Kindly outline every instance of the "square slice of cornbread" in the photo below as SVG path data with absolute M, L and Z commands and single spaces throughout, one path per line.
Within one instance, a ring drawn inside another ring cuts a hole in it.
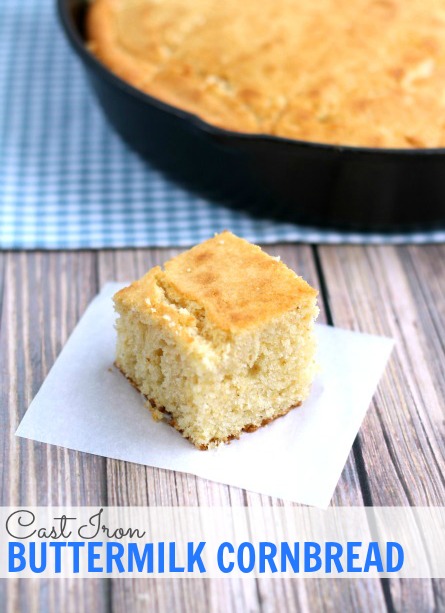
M 228 232 L 224 232 L 211 239 L 152 269 L 143 277 L 117 293 L 114 297 L 117 318 L 117 350 L 116 365 L 145 396 L 155 418 L 164 418 L 201 450 L 238 437 L 242 431 L 254 430 L 300 405 L 307 396 L 316 370 L 314 358 L 315 348 L 313 328 L 318 312 L 316 304 L 317 291 L 280 261 L 268 255 L 258 247 Z

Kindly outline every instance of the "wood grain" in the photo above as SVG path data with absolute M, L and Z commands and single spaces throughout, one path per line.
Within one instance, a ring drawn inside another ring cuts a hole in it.
M 396 345 L 390 362 L 359 434 L 359 450 L 368 488 L 369 504 L 384 506 L 401 505 L 443 505 L 445 500 L 444 397 L 444 372 L 436 364 L 444 364 L 444 276 L 445 246 L 399 247 L 324 247 L 319 250 L 327 296 L 334 325 L 395 338 Z M 392 604 L 397 611 L 437 611 L 443 603 L 444 581 L 391 581 L 389 588 Z
M 95 254 L 85 253 L 18 253 L 2 254 L 3 287 L 0 338 L 0 401 L 1 405 L 0 442 L 2 459 L 0 505 L 90 505 L 103 504 L 106 499 L 105 459 L 15 437 L 14 433 L 23 415 L 72 330 L 96 291 Z M 0 604 L 7 602 L 6 611 L 37 613 L 44 611 L 63 611 L 73 613 L 82 610 L 109 611 L 109 597 L 107 581 L 93 579 L 88 581 L 56 580 L 46 581 L 10 579 L 1 581 Z
M 341 477 L 333 499 L 333 505 L 436 505 L 445 503 L 444 464 L 445 457 L 444 396 L 445 247 L 320 247 L 281 245 L 265 248 L 280 257 L 313 285 L 322 288 L 320 320 L 353 329 L 395 337 L 397 346 Z M 58 252 L 0 253 L 0 396 L 1 504 L 158 505 L 224 505 L 283 506 L 291 503 L 204 480 L 190 475 L 100 458 L 16 438 L 13 432 L 73 328 L 99 287 L 108 280 L 131 280 L 179 251 L 147 249 L 92 252 Z M 445 611 L 445 585 L 440 581 L 316 580 L 190 579 L 174 580 L 90 580 L 5 581 L 0 582 L 0 610 L 15 612 L 91 611 L 124 613 L 128 611 L 265 612 L 284 611 Z

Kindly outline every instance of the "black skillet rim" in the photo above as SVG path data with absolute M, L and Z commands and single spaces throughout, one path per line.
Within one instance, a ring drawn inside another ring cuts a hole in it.
M 169 104 L 138 89 L 116 75 L 101 62 L 87 49 L 86 44 L 73 21 L 69 6 L 69 0 L 57 0 L 59 17 L 70 42 L 76 52 L 95 70 L 114 85 L 122 90 L 127 94 L 166 113 L 189 123 L 197 130 L 203 132 L 212 137 L 254 142 L 274 146 L 274 144 L 290 147 L 296 147 L 323 154 L 336 153 L 354 154 L 358 156 L 405 158 L 417 157 L 422 158 L 441 156 L 445 154 L 445 148 L 377 148 L 346 145 L 335 145 L 287 138 L 268 134 L 237 132 L 224 129 L 206 122 L 198 116 L 194 114 Z M 84 0 L 78 0 L 79 5 L 89 3 Z

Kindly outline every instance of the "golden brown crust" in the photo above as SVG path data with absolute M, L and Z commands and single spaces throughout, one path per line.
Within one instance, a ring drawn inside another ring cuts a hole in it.
M 147 400 L 148 406 L 156 421 L 158 421 L 157 416 L 159 412 L 166 417 L 165 422 L 184 436 L 183 430 L 179 428 L 171 412 L 170 412 L 163 406 L 159 406 L 153 398 L 148 398 L 144 396 Z M 270 418 L 262 420 L 261 424 L 257 425 L 250 424 L 243 427 L 242 432 L 251 433 L 279 418 L 287 414 L 293 409 L 298 408 L 302 404 L 301 402 L 290 407 L 284 411 Z M 239 439 L 240 434 L 235 435 L 231 435 L 223 439 L 213 439 L 206 445 L 197 445 L 188 437 L 184 437 L 191 442 L 200 450 L 206 451 L 212 446 L 220 444 L 229 444 L 233 440 Z M 115 363 L 116 368 L 123 374 L 133 387 L 141 393 L 138 386 L 131 377 L 130 377 Z
M 122 45 L 121 38 L 115 28 L 110 26 L 114 23 L 115 17 L 121 3 L 117 0 L 97 0 L 91 4 L 86 21 L 86 32 L 89 49 L 116 74 L 136 87 L 141 88 L 145 80 L 156 71 L 156 63 L 145 60 L 142 54 L 136 59 L 131 49 L 127 49 Z
M 258 247 L 226 231 L 192 248 L 166 263 L 164 284 L 171 286 L 186 299 L 196 302 L 205 310 L 206 318 L 221 330 L 236 331 L 262 324 L 300 305 L 305 299 L 314 299 L 318 292 L 283 264 L 267 254 Z
M 260 4 L 255 0 L 193 0 L 95 0 L 87 15 L 87 35 L 91 50 L 116 74 L 151 95 L 200 116 L 210 123 L 240 132 L 261 132 L 310 141 L 380 147 L 420 148 L 445 146 L 445 99 L 442 93 L 445 82 L 445 0 L 310 0 L 277 0 Z
M 141 279 L 116 294 L 115 302 L 140 313 L 146 313 L 174 331 L 186 342 L 192 342 L 193 338 L 187 332 L 186 325 L 192 321 L 188 313 L 179 311 L 176 304 L 170 304 L 157 299 L 155 291 L 162 289 L 162 295 L 172 293 L 184 301 L 191 301 L 204 311 L 206 321 L 223 331 L 232 333 L 264 324 L 276 317 L 302 305 L 305 301 L 314 302 L 318 292 L 280 261 L 268 255 L 258 247 L 226 231 L 166 262 L 164 271 L 159 267 L 155 267 Z

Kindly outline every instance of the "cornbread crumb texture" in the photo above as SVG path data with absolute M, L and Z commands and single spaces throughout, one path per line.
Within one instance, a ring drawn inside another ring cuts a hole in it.
M 381 147 L 421 148 L 445 146 L 445 0 L 311 0 L 276 0 L 268 2 L 224 0 L 95 0 L 88 14 L 87 33 L 91 49 L 111 70 L 145 92 L 200 116 L 210 123 L 240 132 L 259 132 L 318 142 Z
M 160 410 L 171 417 L 171 423 L 197 446 L 203 449 L 238 436 L 243 430 L 257 428 L 299 404 L 307 397 L 315 371 L 313 324 L 318 312 L 316 305 L 317 292 L 283 264 L 252 245 L 228 232 L 224 232 L 167 262 L 163 268 L 155 267 L 139 280 L 115 295 L 115 306 L 120 316 L 118 320 L 117 365 L 150 401 L 157 418 Z

